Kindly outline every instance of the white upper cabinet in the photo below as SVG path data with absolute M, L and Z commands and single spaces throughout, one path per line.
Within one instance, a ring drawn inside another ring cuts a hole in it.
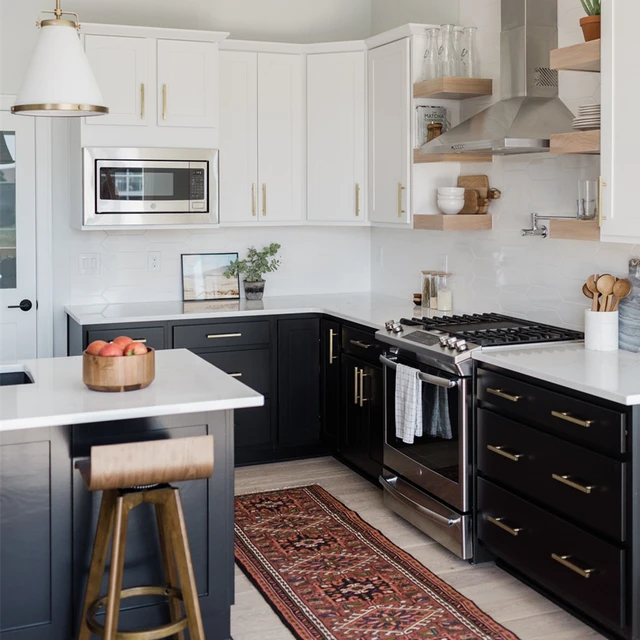
M 218 45 L 210 42 L 190 42 L 179 40 L 165 40 L 161 39 L 157 41 L 158 64 L 158 121 L 159 126 L 182 127 L 216 127 L 218 120 Z
M 135 126 L 146 125 L 150 116 L 149 107 L 155 108 L 153 93 L 148 97 L 148 91 L 154 92 L 155 82 L 151 82 L 152 75 L 147 68 L 147 52 L 146 39 L 135 37 L 125 37 L 94 35 L 87 35 L 85 39 L 85 48 L 90 64 L 109 110 L 109 115 L 100 117 L 87 119 L 87 125 L 130 125 Z
M 303 59 L 301 55 L 272 53 L 259 53 L 258 58 L 258 168 L 260 188 L 260 218 L 267 222 L 294 222 L 303 220 Z
M 359 224 L 366 222 L 366 55 L 364 51 L 341 53 L 324 53 L 309 55 L 307 59 L 307 220 L 315 222 Z
M 629 48 L 637 36 L 635 26 L 640 17 L 640 5 L 634 0 L 616 0 L 602 3 L 602 123 L 601 142 L 603 187 L 602 194 L 602 213 L 605 218 L 602 223 L 601 240 L 607 242 L 640 243 L 640 213 L 638 209 L 638 177 L 640 173 L 640 155 L 638 151 L 639 137 L 637 133 L 638 110 L 637 106 L 640 102 L 640 84 L 632 80 L 637 74 L 637 61 Z
M 411 200 L 410 186 L 411 164 L 411 135 L 410 116 L 411 92 L 410 69 L 410 39 L 404 39 L 370 50 L 369 56 L 369 220 L 374 223 L 405 225 L 411 222 L 410 204 Z
M 221 51 L 220 56 L 220 123 L 221 189 L 221 219 L 223 223 L 244 223 L 258 221 L 258 53 L 252 52 Z

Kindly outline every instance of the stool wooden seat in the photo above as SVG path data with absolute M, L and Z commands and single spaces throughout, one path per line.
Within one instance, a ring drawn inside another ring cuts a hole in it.
M 171 637 L 177 640 L 184 640 L 184 631 L 188 629 L 191 640 L 205 640 L 204 631 L 179 490 L 167 483 L 211 478 L 214 465 L 213 435 L 193 438 L 154 441 L 92 447 L 90 460 L 80 461 L 76 465 L 90 491 L 103 491 L 79 632 L 77 640 L 90 640 L 92 634 L 110 640 L 158 640 Z M 143 503 L 154 504 L 165 580 L 164 586 L 144 586 L 122 591 L 128 518 L 130 511 Z M 158 594 L 168 598 L 171 623 L 151 629 L 127 632 L 118 630 L 120 599 Z M 111 564 L 107 596 L 99 597 L 111 539 Z M 106 610 L 104 627 L 97 622 L 96 615 L 103 606 Z M 183 617 L 180 601 L 184 604 L 185 615 Z

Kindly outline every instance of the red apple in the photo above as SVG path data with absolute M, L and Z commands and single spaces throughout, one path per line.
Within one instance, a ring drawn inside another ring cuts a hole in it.
M 132 342 L 125 346 L 124 355 L 129 356 L 140 355 L 145 355 L 148 351 L 147 347 L 143 344 L 139 342 Z
M 90 355 L 99 355 L 99 354 L 103 347 L 107 345 L 108 343 L 102 340 L 98 340 L 91 343 L 86 349 L 86 353 Z
M 111 343 L 104 346 L 100 351 L 98 355 L 102 357 L 119 357 L 123 356 L 123 349 L 119 345 L 114 343 Z
M 122 349 L 124 350 L 125 347 L 129 344 L 133 342 L 133 340 L 129 337 L 124 336 L 120 336 L 120 337 L 115 338 L 112 342 L 117 345 Z

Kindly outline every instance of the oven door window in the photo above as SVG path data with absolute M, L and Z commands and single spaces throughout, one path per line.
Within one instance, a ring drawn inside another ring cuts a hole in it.
M 437 474 L 455 483 L 460 483 L 460 450 L 459 433 L 462 399 L 460 385 L 450 388 L 441 387 L 422 381 L 422 435 L 415 435 L 413 445 L 404 442 L 396 425 L 395 398 L 396 374 L 394 370 L 387 369 L 387 413 L 386 440 L 387 444 L 400 452 L 421 467 Z M 441 371 L 423 369 L 424 373 L 447 378 Z
M 120 168 L 104 166 L 99 169 L 99 199 L 105 201 L 190 201 L 190 169 L 132 168 Z

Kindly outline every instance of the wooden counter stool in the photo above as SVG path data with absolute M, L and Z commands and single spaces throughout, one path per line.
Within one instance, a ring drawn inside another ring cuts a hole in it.
M 76 465 L 90 491 L 103 491 L 78 640 L 89 640 L 93 634 L 108 640 L 158 640 L 169 637 L 184 640 L 184 631 L 188 629 L 191 640 L 205 640 L 204 631 L 179 490 L 166 483 L 205 479 L 212 477 L 214 462 L 213 436 L 200 437 L 92 447 L 90 460 L 80 461 Z M 128 518 L 130 511 L 144 503 L 154 504 L 165 579 L 165 586 L 146 586 L 122 590 Z M 153 629 L 128 632 L 118 631 L 120 599 L 149 595 L 166 596 L 169 602 L 170 623 Z M 99 597 L 111 538 L 111 566 L 106 597 Z M 106 606 L 105 626 L 100 625 L 96 619 L 97 611 Z M 181 600 L 186 614 L 182 615 Z

